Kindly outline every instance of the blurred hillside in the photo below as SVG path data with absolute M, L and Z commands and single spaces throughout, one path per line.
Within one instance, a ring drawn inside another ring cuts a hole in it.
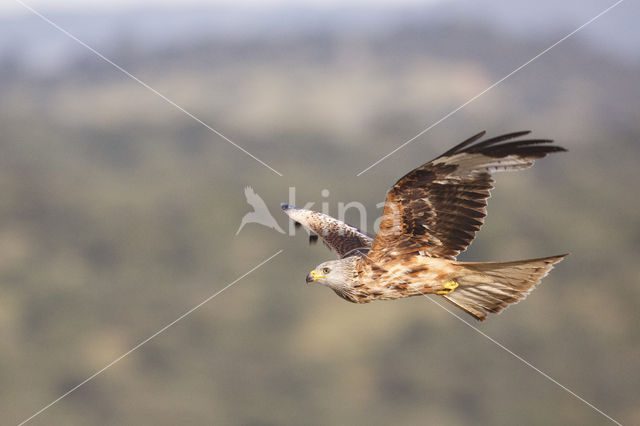
M 285 252 L 33 420 L 31 424 L 156 424 L 493 424 L 606 424 L 606 419 L 423 298 L 358 306 L 345 303 L 328 290 L 303 284 L 308 269 L 333 256 L 321 246 L 308 248 L 302 233 L 292 238 L 253 224 L 234 235 L 243 215 L 250 210 L 242 190 L 250 185 L 263 197 L 284 229 L 288 226 L 278 207 L 295 185 L 297 204 L 328 202 L 335 215 L 338 202 L 361 201 L 369 208 L 368 229 L 381 211 L 375 207 L 395 179 L 482 129 L 492 134 L 530 128 L 538 137 L 552 137 L 571 152 L 546 159 L 527 172 L 498 176 L 486 224 L 464 260 L 506 260 L 572 252 L 527 300 L 482 324 L 481 329 L 625 425 L 640 423 L 637 395 L 640 386 L 639 277 L 640 229 L 637 168 L 640 151 L 640 68 L 581 37 L 565 42 L 359 178 L 356 174 L 556 41 L 563 33 L 514 35 L 491 24 L 455 19 L 432 25 L 413 16 L 384 31 L 348 31 L 348 26 L 288 35 L 261 32 L 238 38 L 210 36 L 150 48 L 125 31 L 101 50 L 106 56 L 284 174 L 281 178 L 80 46 L 44 73 L 21 59 L 19 47 L 0 61 L 0 275 L 0 382 L 0 412 L 5 423 L 16 424 L 283 247 Z M 40 21 L 39 39 L 54 42 L 65 37 Z
M 498 31 L 502 37 L 536 38 L 566 35 L 616 2 L 604 0 L 566 0 L 562 2 L 551 0 L 526 1 L 490 0 L 431 0 L 420 2 L 379 0 L 352 3 L 296 2 L 258 1 L 249 8 L 244 0 L 233 6 L 220 1 L 203 2 L 198 6 L 189 1 L 178 7 L 168 6 L 176 0 L 165 0 L 153 8 L 141 6 L 141 0 L 133 0 L 127 8 L 114 6 L 104 8 L 109 3 L 103 0 L 83 5 L 79 3 L 73 10 L 51 8 L 52 0 L 30 0 L 28 4 L 86 43 L 101 51 L 123 41 L 150 52 L 215 39 L 226 41 L 271 38 L 295 38 L 321 35 L 346 34 L 374 37 L 411 26 L 430 28 L 451 25 L 478 25 Z M 0 13 L 0 56 L 21 64 L 29 72 L 44 74 L 57 72 L 79 53 L 76 42 L 60 34 L 53 34 L 40 18 L 16 3 L 15 7 L 21 14 Z M 626 62 L 640 64 L 640 38 L 635 17 L 640 14 L 640 4 L 627 1 L 608 12 L 605 19 L 598 19 L 598 25 L 590 25 L 588 31 L 581 31 L 574 37 L 588 43 L 591 49 L 597 49 Z M 48 8 L 39 6 L 41 2 L 49 4 Z M 65 0 L 63 4 L 75 1 Z

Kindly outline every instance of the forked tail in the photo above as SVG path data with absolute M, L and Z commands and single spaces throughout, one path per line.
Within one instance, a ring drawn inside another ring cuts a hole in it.
M 462 262 L 456 263 L 466 271 L 454 280 L 458 285 L 452 293 L 442 296 L 456 306 L 470 314 L 480 321 L 484 321 L 489 313 L 499 313 L 509 305 L 524 299 L 533 289 L 548 273 L 556 263 L 560 262 L 567 254 L 550 257 L 508 262 Z

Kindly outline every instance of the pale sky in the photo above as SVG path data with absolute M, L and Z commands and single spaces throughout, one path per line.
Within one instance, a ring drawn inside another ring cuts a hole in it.
M 22 2 L 43 13 L 54 11 L 85 11 L 89 12 L 112 11 L 121 9 L 158 6 L 162 7 L 196 5 L 232 5 L 236 7 L 254 7 L 280 5 L 294 5 L 298 7 L 306 5 L 316 7 L 330 7 L 338 5 L 363 6 L 386 6 L 395 5 L 430 4 L 439 3 L 448 0 L 352 0 L 348 2 L 337 0 L 94 0 L 90 1 L 84 0 L 1 0 L 0 5 L 0 16 L 12 16 L 31 13 L 19 3 Z

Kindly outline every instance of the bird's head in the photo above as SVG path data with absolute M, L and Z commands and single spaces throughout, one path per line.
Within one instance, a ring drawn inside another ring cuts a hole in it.
M 338 289 L 347 285 L 347 280 L 350 273 L 353 269 L 353 263 L 345 259 L 340 260 L 334 260 L 325 262 L 319 265 L 307 275 L 306 280 L 307 283 L 316 283 L 324 285 L 334 289 Z

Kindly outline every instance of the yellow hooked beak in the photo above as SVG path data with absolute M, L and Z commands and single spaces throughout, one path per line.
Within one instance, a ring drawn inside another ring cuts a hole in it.
M 316 270 L 312 270 L 307 276 L 306 278 L 306 282 L 308 283 L 316 281 L 320 279 L 328 278 L 326 276 L 322 275 Z

